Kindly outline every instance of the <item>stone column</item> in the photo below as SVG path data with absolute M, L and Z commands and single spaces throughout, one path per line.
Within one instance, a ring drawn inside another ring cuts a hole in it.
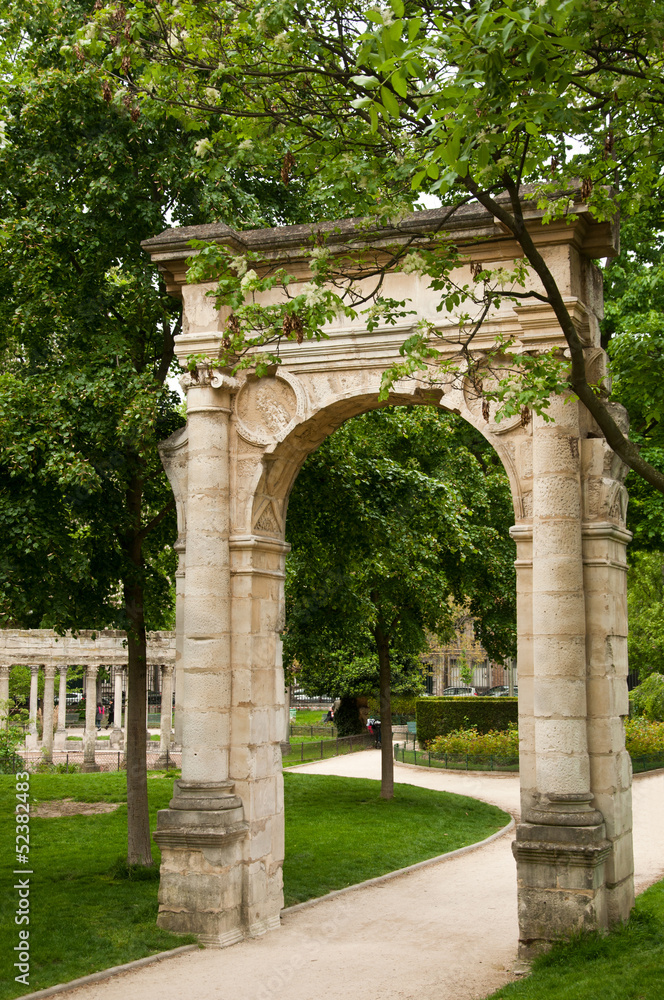
M 521 958 L 528 958 L 557 939 L 581 929 L 598 930 L 608 925 L 604 863 L 609 851 L 602 814 L 593 807 L 587 737 L 586 665 L 586 626 L 582 550 L 579 403 L 554 399 L 549 410 L 556 423 L 545 423 L 539 416 L 533 419 L 533 524 L 532 609 L 534 764 L 521 772 L 522 816 L 513 850 L 517 861 Z M 520 702 L 530 686 L 523 674 L 520 661 Z
M 160 730 L 160 754 L 154 767 L 165 767 L 167 762 L 167 751 L 171 751 L 172 743 L 172 716 L 173 684 L 174 664 L 166 664 L 161 666 L 161 707 Z
M 95 721 L 97 700 L 97 674 L 99 669 L 97 665 L 87 665 L 85 679 L 85 700 L 86 704 L 85 717 L 83 772 L 95 772 L 99 770 L 95 757 L 96 733 Z
M 250 934 L 255 936 L 277 927 L 283 902 L 282 866 L 284 855 L 284 809 L 281 755 L 285 708 L 285 692 L 280 631 L 284 614 L 285 557 L 290 547 L 280 538 L 245 535 L 231 538 L 233 610 L 232 620 L 233 714 L 231 748 L 231 777 L 243 802 L 249 827 L 244 856 L 244 920 Z
M 29 724 L 28 733 L 26 739 L 26 748 L 36 749 L 38 740 L 37 721 L 38 693 L 38 687 L 39 665 L 31 665 L 30 669 L 31 671 L 30 695 L 29 706 Z
M 607 900 L 610 923 L 626 920 L 634 903 L 631 788 L 631 759 L 625 748 L 624 719 L 629 713 L 628 693 L 626 547 L 632 535 L 624 527 L 627 497 L 622 481 L 627 470 L 602 439 L 595 437 L 581 442 L 584 474 L 584 513 L 583 542 L 587 629 L 587 663 L 588 740 L 590 759 L 591 786 L 597 807 L 602 812 L 611 849 L 606 865 Z
M 46 762 L 51 763 L 53 754 L 54 718 L 54 686 L 56 669 L 56 665 L 44 665 L 44 672 L 45 679 L 44 694 L 43 724 L 42 745 L 42 749 L 43 757 Z
M 122 726 L 122 708 L 123 680 L 124 668 L 116 666 L 114 674 L 114 707 L 113 728 L 110 734 L 110 746 L 115 749 L 122 750 L 125 744 L 124 736 Z
M 186 567 L 185 538 L 181 534 L 173 547 L 178 554 L 178 567 L 176 573 L 176 655 L 174 677 L 174 684 L 175 698 L 173 724 L 175 744 L 179 746 L 182 744 L 182 713 L 184 678 L 183 644 L 184 640 L 184 614 Z
M 0 665 L 0 724 L 3 728 L 8 726 L 9 692 L 9 687 L 10 665 Z
M 62 750 L 66 748 L 66 711 L 67 707 L 66 700 L 66 689 L 68 665 L 58 665 L 59 675 L 58 715 L 58 723 L 55 735 L 55 748 Z
M 532 586 L 533 569 L 532 564 L 533 535 L 532 522 L 524 521 L 511 529 L 510 533 L 516 544 L 516 557 L 517 653 L 519 668 L 518 710 L 519 714 L 519 760 L 522 806 L 527 801 L 530 805 L 530 796 L 536 788 L 535 738 L 533 701 L 534 697 Z
M 242 804 L 228 779 L 231 699 L 230 645 L 229 492 L 229 449 L 230 381 L 224 375 L 210 377 L 205 368 L 200 368 L 195 379 L 187 376 L 188 456 L 186 516 L 187 522 L 187 570 L 183 628 L 182 755 L 182 779 L 176 782 L 169 809 L 160 811 L 154 837 L 162 852 L 158 926 L 178 932 L 196 933 L 205 945 L 229 946 L 246 935 L 242 902 L 242 842 L 246 835 Z

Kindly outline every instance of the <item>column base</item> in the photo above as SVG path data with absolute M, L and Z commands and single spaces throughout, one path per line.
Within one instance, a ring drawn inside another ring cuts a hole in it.
M 66 744 L 67 734 L 66 729 L 57 729 L 54 735 L 54 749 L 57 750 L 64 751 L 66 748 Z
M 250 935 L 251 931 L 243 917 L 243 845 L 248 829 L 241 798 L 233 794 L 233 784 L 229 782 L 194 782 L 178 780 L 168 809 L 159 811 L 154 839 L 160 848 L 162 857 L 160 880 L 158 926 L 177 933 L 193 933 L 207 946 L 226 947 Z
M 554 942 L 565 939 L 581 931 L 601 931 L 609 928 L 609 913 L 605 863 L 611 851 L 601 814 L 589 806 L 591 796 L 550 796 L 550 801 L 540 808 L 532 809 L 524 822 L 518 825 L 516 839 L 512 847 L 517 866 L 518 896 L 520 938 L 519 943 L 519 958 L 526 961 L 551 947 Z
M 169 746 L 168 753 L 165 750 L 161 751 L 159 756 L 153 765 L 154 769 L 163 769 L 172 767 L 175 768 L 179 766 L 173 760 L 171 748 Z
M 110 733 L 109 744 L 112 749 L 119 750 L 124 750 L 124 734 L 122 730 L 118 728 L 114 728 Z

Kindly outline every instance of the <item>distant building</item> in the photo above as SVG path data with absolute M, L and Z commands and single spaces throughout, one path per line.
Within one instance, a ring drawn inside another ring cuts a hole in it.
M 499 662 L 491 660 L 474 634 L 472 618 L 466 616 L 461 622 L 455 638 L 450 644 L 442 646 L 432 639 L 429 653 L 422 656 L 423 663 L 429 667 L 426 677 L 426 690 L 429 695 L 440 696 L 445 688 L 453 686 L 464 686 L 467 682 L 481 694 L 490 688 L 510 684 L 510 672 L 513 672 L 513 684 L 517 685 L 517 667 L 515 658 Z M 472 681 L 464 682 L 461 675 L 464 664 L 472 670 Z

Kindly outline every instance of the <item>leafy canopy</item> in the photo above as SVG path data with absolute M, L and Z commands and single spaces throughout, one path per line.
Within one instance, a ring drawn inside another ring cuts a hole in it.
M 508 482 L 491 448 L 460 419 L 429 407 L 380 409 L 351 420 L 328 438 L 303 466 L 290 499 L 286 534 L 293 547 L 287 563 L 285 663 L 299 668 L 298 681 L 316 693 L 367 693 L 377 686 L 376 634 L 378 627 L 389 641 L 397 689 L 412 689 L 418 682 L 417 654 L 425 650 L 432 634 L 447 639 L 453 633 L 459 603 L 465 605 L 475 618 L 478 636 L 493 657 L 509 655 L 514 645 L 514 590 L 513 545 L 507 533 L 513 517 Z
M 280 164 L 284 187 L 298 181 L 312 199 L 313 219 L 370 210 L 377 219 L 396 221 L 425 193 L 437 195 L 452 212 L 474 199 L 515 239 L 543 292 L 520 292 L 518 274 L 479 297 L 461 289 L 461 300 L 470 305 L 475 321 L 461 313 L 462 357 L 482 367 L 500 359 L 472 359 L 472 339 L 499 297 L 534 296 L 551 306 L 568 344 L 569 358 L 510 354 L 511 372 L 481 390 L 514 412 L 524 403 L 545 412 L 549 396 L 564 386 L 577 393 L 620 458 L 659 491 L 664 493 L 664 474 L 627 439 L 606 403 L 607 385 L 590 383 L 586 370 L 584 347 L 560 288 L 531 236 L 525 217 L 528 205 L 539 204 L 545 218 L 574 218 L 581 202 L 600 220 L 651 204 L 662 189 L 663 0 L 599 3 L 594 0 L 497 0 L 414 3 L 392 0 L 384 9 L 364 0 L 230 0 L 224 3 L 100 3 L 97 15 L 79 36 L 77 53 L 102 65 L 119 93 L 130 93 L 145 104 L 160 103 L 188 127 L 207 129 L 198 151 L 214 172 L 227 156 L 238 156 L 247 170 L 260 163 Z M 433 324 L 410 339 L 391 378 L 415 372 L 427 379 L 430 367 L 460 370 L 458 358 L 444 363 L 439 352 L 440 333 Z M 381 304 L 378 291 L 376 307 L 393 316 L 396 303 Z M 450 283 L 453 262 L 435 278 Z

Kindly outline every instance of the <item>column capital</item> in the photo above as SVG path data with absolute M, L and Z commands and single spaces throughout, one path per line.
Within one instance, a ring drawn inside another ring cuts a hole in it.
M 173 674 L 174 666 L 175 666 L 172 662 L 167 664 L 160 664 L 162 673 L 169 675 Z
M 56 673 L 57 667 L 55 664 L 45 664 L 44 667 L 45 678 L 54 678 Z
M 0 677 L 4 678 L 9 676 L 11 670 L 11 666 L 6 664 L 0 664 Z
M 65 673 L 65 677 L 69 668 L 69 664 L 59 664 L 57 665 L 57 669 L 61 674 Z
M 96 676 L 100 668 L 100 664 L 86 664 L 86 676 Z
M 31 664 L 30 667 L 31 673 L 34 677 L 35 676 L 37 675 L 42 665 L 40 664 Z

